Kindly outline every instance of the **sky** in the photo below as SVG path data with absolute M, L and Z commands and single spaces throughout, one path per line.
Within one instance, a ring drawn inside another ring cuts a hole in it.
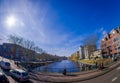
M 83 45 L 85 38 L 91 39 L 92 35 L 96 34 L 99 38 L 97 42 L 98 49 L 100 46 L 100 42 L 104 35 L 109 32 L 114 28 L 120 26 L 120 10 L 119 3 L 120 5 L 120 0 L 0 0 L 0 43 L 7 42 L 7 36 L 11 34 L 20 36 L 26 39 L 33 41 L 38 46 L 47 52 L 51 54 L 55 54 L 61 56 L 69 56 L 73 53 L 78 50 L 80 45 Z

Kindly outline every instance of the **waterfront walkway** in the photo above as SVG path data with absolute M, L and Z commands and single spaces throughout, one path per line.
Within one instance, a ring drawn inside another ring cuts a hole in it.
M 94 78 L 102 75 L 108 72 L 109 72 L 120 65 L 120 61 L 117 61 L 107 66 L 105 69 L 101 70 L 96 69 L 94 70 L 87 71 L 75 73 L 69 73 L 65 76 L 59 73 L 42 73 L 38 72 L 40 73 L 36 72 L 31 72 L 30 74 L 30 78 L 34 79 L 35 80 L 47 82 L 60 82 L 58 83 L 64 82 L 62 83 L 66 82 L 70 83 L 71 82 L 75 82 L 82 81 Z

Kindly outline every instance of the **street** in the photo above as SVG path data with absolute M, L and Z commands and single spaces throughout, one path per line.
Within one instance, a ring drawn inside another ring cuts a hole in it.
M 97 77 L 93 79 L 88 80 L 79 82 L 72 82 L 75 83 L 120 83 L 120 66 L 116 68 L 110 72 L 107 73 L 107 74 Z M 8 71 L 6 74 L 10 82 L 11 83 L 20 83 L 14 79 L 10 76 L 9 75 Z M 49 83 L 47 82 L 42 82 L 35 80 L 30 79 L 29 83 Z M 26 83 L 28 83 L 27 81 Z
M 88 80 L 80 82 L 75 82 L 78 83 L 120 83 L 120 66 L 116 68 L 110 72 L 107 73 L 107 74 L 97 77 L 93 79 Z
M 120 83 L 120 66 L 118 67 L 104 75 L 97 77 L 93 79 L 88 80 L 79 82 L 74 82 L 77 83 Z M 11 83 L 20 83 L 18 81 L 10 76 L 10 72 L 6 71 L 4 71 L 5 75 L 6 75 L 10 82 Z M 47 83 L 45 82 L 41 82 L 36 80 L 30 79 L 29 82 L 27 81 L 26 83 Z M 17 68 L 17 67 L 14 63 L 14 62 L 4 58 L 3 60 L 6 61 L 10 62 L 12 67 L 13 68 Z M 0 59 L 2 59 L 1 56 Z
M 6 76 L 9 80 L 10 83 L 19 83 L 19 81 L 15 79 L 10 76 L 10 72 L 8 71 L 2 71 L 4 72 Z M 2 58 L 0 55 L 0 62 L 1 60 L 6 61 L 11 63 L 12 70 L 13 69 L 19 68 L 14 64 L 14 61 L 12 60 L 8 60 L 10 59 Z M 35 80 L 29 79 L 29 82 L 28 81 L 24 83 L 37 83 L 39 83 Z M 43 82 L 38 82 L 41 83 Z
M 5 74 L 9 80 L 10 83 L 20 83 L 17 79 L 13 78 L 10 76 L 10 72 L 6 71 L 4 71 Z M 22 83 L 44 83 L 46 82 L 42 82 L 31 79 L 28 79 L 30 80 Z

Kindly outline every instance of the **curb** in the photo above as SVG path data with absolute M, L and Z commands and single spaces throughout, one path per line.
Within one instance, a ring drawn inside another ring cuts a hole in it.
M 78 82 L 87 80 L 101 76 L 111 71 L 115 68 L 119 66 L 120 64 L 119 62 L 118 64 L 114 66 L 111 68 L 102 70 L 101 72 L 97 74 L 92 76 L 88 76 L 87 78 L 81 78 L 83 79 L 78 78 L 66 80 L 59 80 L 59 81 L 54 79 L 50 79 L 50 78 L 45 81 L 46 82 L 59 83 L 67 83 L 76 82 L 80 81 Z
M 107 68 L 102 70 L 96 74 L 95 75 L 82 78 L 78 77 L 76 78 L 66 79 L 62 80 L 64 79 L 61 80 L 58 80 L 54 78 L 50 78 L 49 75 L 47 79 L 44 79 L 44 78 L 40 80 L 40 79 L 35 78 L 35 80 L 47 82 L 58 83 L 69 83 L 76 82 L 80 81 L 78 82 L 87 80 L 101 76 L 111 71 L 120 65 L 120 61 L 119 61 L 114 65 L 110 66 L 110 68 Z M 64 78 L 64 76 L 62 77 Z M 78 74 L 78 76 L 79 76 L 79 75 Z

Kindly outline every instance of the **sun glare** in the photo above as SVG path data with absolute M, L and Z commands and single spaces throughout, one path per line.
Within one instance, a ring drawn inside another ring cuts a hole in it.
M 13 16 L 11 16 L 7 18 L 6 21 L 6 25 L 9 27 L 15 26 L 16 22 L 16 18 Z

